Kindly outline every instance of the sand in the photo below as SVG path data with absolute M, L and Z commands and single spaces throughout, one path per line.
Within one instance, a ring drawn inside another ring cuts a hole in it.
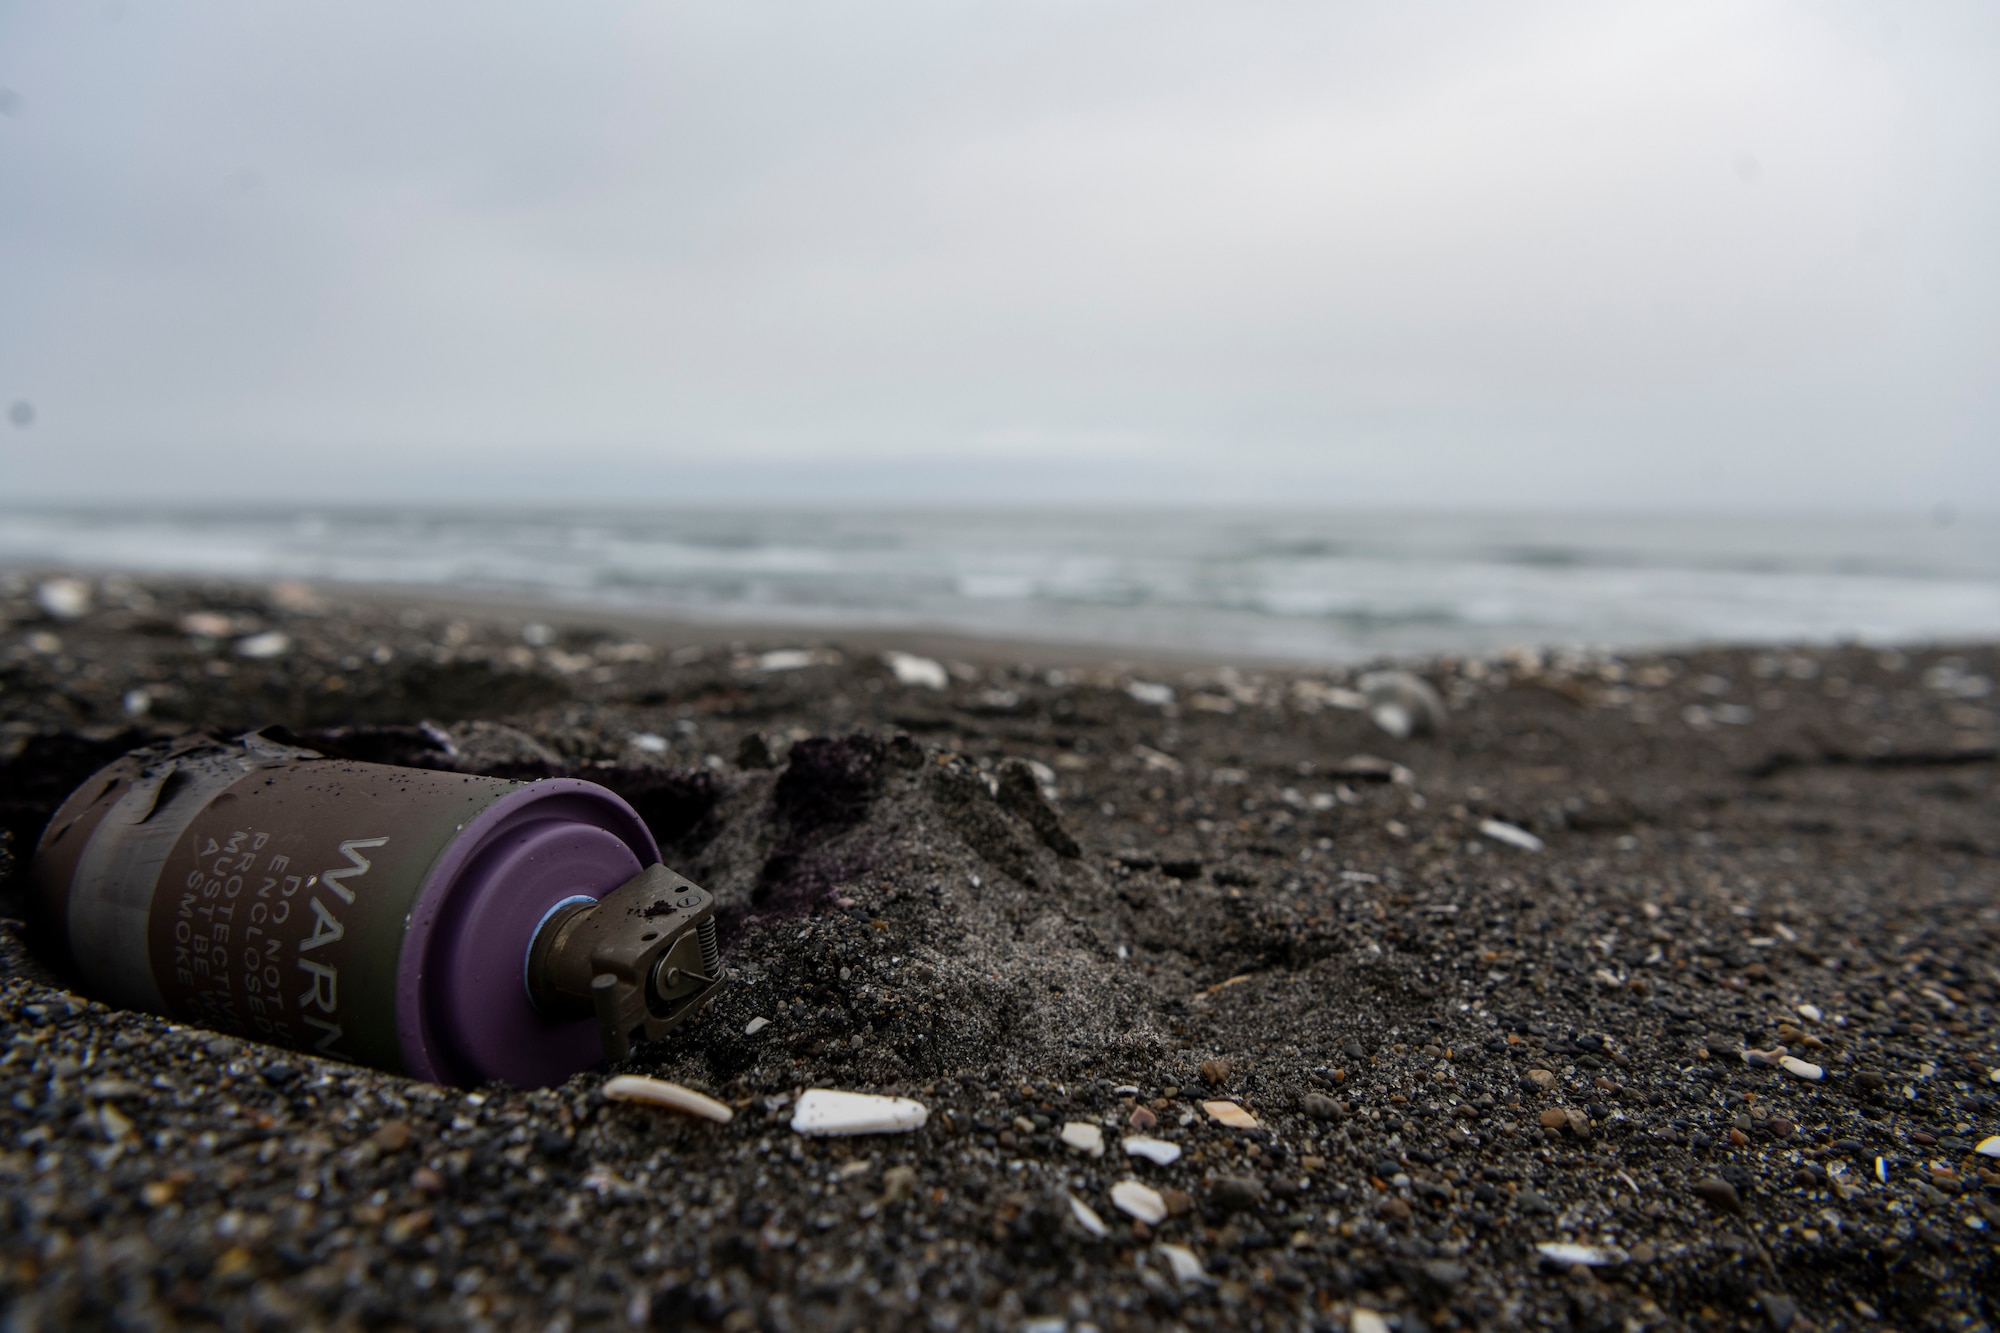
M 54 804 L 100 762 L 163 734 L 274 725 L 329 754 L 522 777 L 572 773 L 619 790 L 648 818 L 670 862 L 722 901 L 728 978 L 710 1011 L 671 1038 L 552 1090 L 444 1089 L 106 1008 L 67 991 L 44 938 L 18 925 L 4 938 L 5 1299 L 24 1326 L 130 1324 L 989 1329 L 1355 1327 L 1359 1310 L 1428 1326 L 1972 1327 L 1994 1318 L 2000 1177 L 1974 1147 L 2000 1128 L 1993 1008 L 2000 980 L 1992 645 L 1548 655 L 1418 664 L 1447 707 L 1437 735 L 1397 739 L 1353 706 L 1359 672 L 1148 663 L 1005 644 L 956 654 L 943 689 L 903 683 L 879 655 L 893 637 L 589 623 L 522 608 L 416 605 L 338 591 L 110 582 L 76 618 L 52 617 L 21 582 L 0 603 L 0 807 L 9 913 L 21 916 L 20 863 Z M 907 1135 L 821 1139 L 791 1131 L 792 1102 L 814 1086 L 915 1098 L 929 1117 Z M 601 1097 L 612 1072 L 670 1078 L 732 1106 L 728 1126 Z M 1124 1153 L 1136 1134 L 1182 1148 L 1167 1166 Z M 1101 1129 L 1102 1157 L 1063 1141 L 1071 1122 Z M 1151 1190 L 1165 1216 L 1134 1218 L 1126 1181 Z

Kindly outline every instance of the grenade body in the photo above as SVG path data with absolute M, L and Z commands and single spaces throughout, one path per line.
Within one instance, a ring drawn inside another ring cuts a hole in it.
M 536 936 L 549 919 L 586 908 L 648 869 L 665 876 L 651 832 L 623 800 L 595 784 L 564 778 L 529 783 L 331 759 L 252 735 L 229 743 L 204 739 L 135 752 L 100 771 L 59 809 L 38 845 L 34 873 L 38 906 L 86 991 L 107 1002 L 262 1041 L 451 1084 L 548 1085 L 600 1060 L 606 1049 L 587 1006 L 538 1004 L 527 971 Z M 705 908 L 708 897 L 674 876 Z

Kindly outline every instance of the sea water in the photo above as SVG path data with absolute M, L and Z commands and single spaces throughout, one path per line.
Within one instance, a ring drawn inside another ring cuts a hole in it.
M 925 629 L 1203 657 L 1336 660 L 1439 651 L 1478 652 L 1513 644 L 1631 647 L 1711 642 L 1933 641 L 2000 638 L 2000 518 L 1465 514 L 1360 512 L 814 511 L 264 507 L 252 509 L 0 509 L 0 565 L 254 579 L 299 578 L 505 596 L 745 624 Z

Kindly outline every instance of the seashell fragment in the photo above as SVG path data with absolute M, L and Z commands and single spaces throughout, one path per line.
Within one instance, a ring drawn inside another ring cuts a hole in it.
M 648 1077 L 624 1075 L 609 1079 L 601 1089 L 608 1100 L 636 1102 L 675 1110 L 723 1124 L 731 1123 L 734 1111 L 722 1103 L 681 1085 Z
M 1163 1166 L 1171 1164 L 1180 1158 L 1183 1152 L 1177 1144 L 1145 1136 L 1128 1136 L 1122 1140 L 1123 1149 L 1128 1156 L 1140 1157 Z
M 1230 1128 L 1247 1130 L 1260 1128 L 1259 1123 L 1253 1114 L 1236 1103 L 1225 1100 L 1212 1100 L 1202 1102 L 1203 1110 L 1214 1120 Z
M 795 1105 L 791 1127 L 795 1132 L 810 1136 L 843 1136 L 882 1133 L 907 1133 L 922 1127 L 928 1120 L 928 1109 L 920 1103 L 909 1099 L 824 1089 L 810 1089 L 802 1094 Z
M 1134 1179 L 1127 1179 L 1114 1186 L 1111 1191 L 1112 1202 L 1119 1211 L 1154 1226 L 1166 1218 L 1168 1210 L 1163 1195 Z
M 1109 1228 L 1095 1211 L 1073 1195 L 1069 1195 L 1068 1200 L 1073 1216 L 1081 1227 L 1093 1237 L 1101 1238 L 1107 1235 Z
M 1097 1158 L 1104 1154 L 1104 1134 L 1098 1126 L 1084 1122 L 1068 1122 L 1063 1127 L 1060 1134 L 1061 1141 L 1071 1149 Z
M 1541 1242 L 1535 1248 L 1545 1261 L 1564 1266 L 1584 1265 L 1589 1267 L 1610 1266 L 1623 1263 L 1627 1256 L 1622 1252 L 1608 1247 L 1559 1242 Z
M 1821 1080 L 1825 1075 L 1822 1067 L 1790 1055 L 1784 1055 L 1779 1058 L 1778 1063 L 1785 1071 L 1799 1078 L 1811 1081 Z

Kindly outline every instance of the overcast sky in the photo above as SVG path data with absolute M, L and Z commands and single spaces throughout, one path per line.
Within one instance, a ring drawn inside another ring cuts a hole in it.
M 1301 3 L 1074 0 L 518 4 L 0 1 L 0 497 L 141 498 L 1257 502 L 1546 506 L 1979 507 L 2000 499 L 2000 7 L 1987 3 Z

